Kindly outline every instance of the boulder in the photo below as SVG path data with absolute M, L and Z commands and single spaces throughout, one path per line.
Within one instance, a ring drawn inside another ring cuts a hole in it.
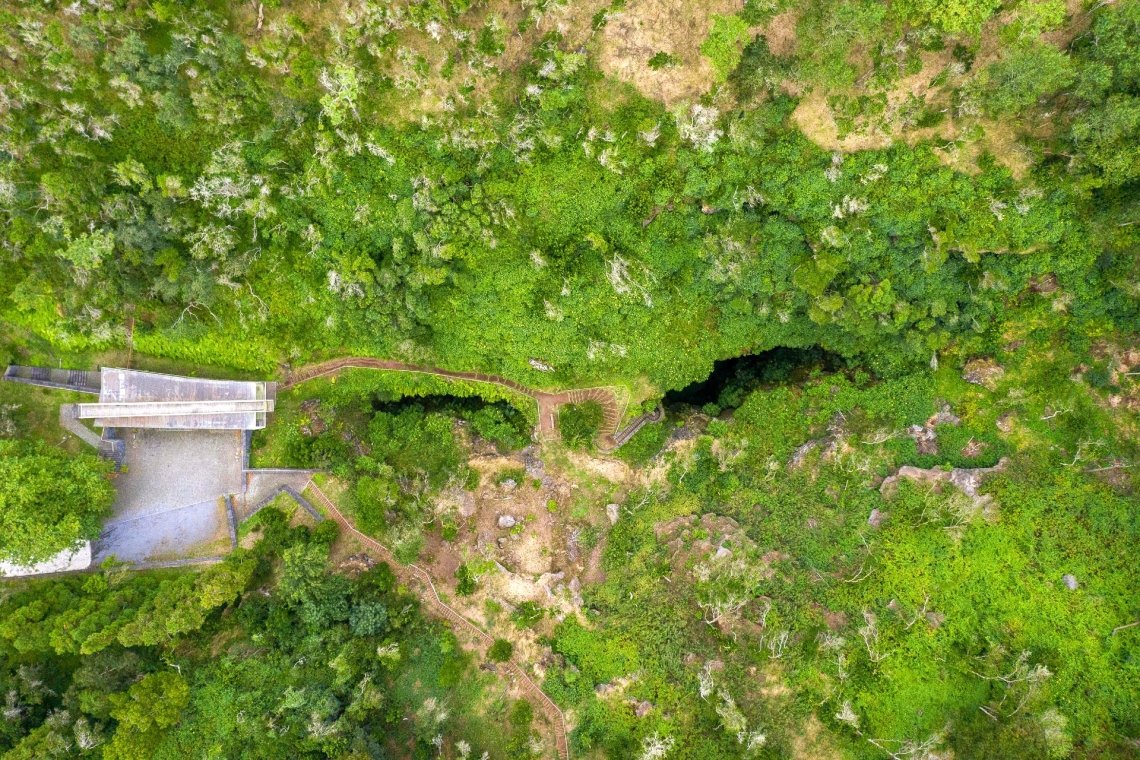
M 886 513 L 883 512 L 876 508 L 871 511 L 868 520 L 868 524 L 876 528 L 880 527 L 883 522 L 886 518 Z
M 595 688 L 595 694 L 600 698 L 605 698 L 614 694 L 621 690 L 621 686 L 608 683 L 601 684 L 598 684 Z
M 961 377 L 968 382 L 992 390 L 996 389 L 997 383 L 1004 374 L 1005 370 L 993 360 L 989 358 L 971 360 L 965 366 Z
M 922 455 L 934 455 L 938 453 L 937 437 L 934 428 L 930 426 L 911 425 L 907 430 L 907 434 L 915 441 L 918 453 Z
M 928 419 L 926 425 L 929 427 L 934 427 L 940 425 L 947 425 L 958 426 L 961 421 L 959 417 L 952 412 L 951 408 L 948 404 L 944 404 L 941 410 Z
M 949 483 L 964 493 L 975 507 L 988 519 L 993 516 L 995 506 L 992 496 L 979 493 L 984 477 L 991 473 L 1004 471 L 1008 460 L 1003 457 L 995 466 L 987 468 L 955 468 L 948 472 L 937 468 L 923 469 L 908 465 L 900 467 L 897 473 L 886 478 L 880 485 L 880 493 L 886 498 L 891 498 L 897 490 L 899 481 L 904 479 L 916 482 L 930 484 L 935 490 L 939 490 L 943 484 Z M 879 510 L 873 510 L 872 516 Z
M 499 515 L 497 523 L 500 529 L 509 529 L 514 527 L 518 522 L 514 516 L 507 514 Z
M 1079 584 L 1077 580 L 1074 575 L 1068 574 L 1062 575 L 1062 581 L 1066 587 L 1070 590 L 1076 590 L 1079 588 Z
M 788 468 L 793 469 L 800 467 L 810 452 L 819 447 L 820 443 L 818 440 L 812 439 L 803 444 L 796 449 L 788 463 Z
M 615 503 L 608 503 L 605 508 L 608 519 L 612 526 L 618 521 L 620 514 L 620 506 Z

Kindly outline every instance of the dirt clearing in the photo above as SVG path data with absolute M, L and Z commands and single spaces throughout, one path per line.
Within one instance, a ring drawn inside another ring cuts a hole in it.
M 701 54 L 700 49 L 712 26 L 712 15 L 729 15 L 739 12 L 743 6 L 739 0 L 713 0 L 703 3 L 686 0 L 631 0 L 624 9 L 612 15 L 604 30 L 599 63 L 604 73 L 632 84 L 645 95 L 671 105 L 696 98 L 709 90 L 714 80 L 714 72 L 710 61 Z M 649 60 L 658 53 L 665 53 L 676 59 L 676 63 L 655 70 L 649 66 Z

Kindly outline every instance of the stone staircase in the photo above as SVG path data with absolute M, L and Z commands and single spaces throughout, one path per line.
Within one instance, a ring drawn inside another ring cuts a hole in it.
M 124 462 L 125 454 L 125 442 L 120 438 L 117 430 L 112 428 L 104 428 L 102 437 L 86 426 L 78 419 L 78 404 L 63 404 L 60 408 L 60 423 L 63 428 L 97 450 L 101 456 L 110 460 L 113 464 L 116 472 L 121 470 Z
M 85 393 L 96 394 L 100 393 L 101 379 L 101 372 L 71 369 L 58 369 L 40 366 L 8 365 L 2 378 L 6 381 Z

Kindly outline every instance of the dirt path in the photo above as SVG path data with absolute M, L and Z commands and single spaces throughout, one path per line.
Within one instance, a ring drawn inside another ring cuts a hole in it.
M 491 636 L 444 602 L 440 598 L 429 573 L 418 565 L 400 563 L 388 549 L 374 539 L 359 531 L 341 512 L 314 482 L 310 481 L 307 488 L 334 521 L 356 538 L 368 549 L 390 565 L 397 576 L 410 587 L 418 586 L 421 590 L 420 596 L 426 603 L 431 613 L 450 622 L 454 626 L 467 632 L 486 649 L 495 641 Z M 554 744 L 559 760 L 570 760 L 564 714 L 515 661 L 511 660 L 503 664 L 522 686 L 529 699 L 547 715 L 554 730 Z
M 552 437 L 557 429 L 558 410 L 562 405 L 594 401 L 603 409 L 603 422 L 596 440 L 599 450 L 610 451 L 625 443 L 643 424 L 661 419 L 660 409 L 638 417 L 623 429 L 619 429 L 627 402 L 619 398 L 619 394 L 611 387 L 599 387 L 553 392 L 534 389 L 508 379 L 482 373 L 454 371 L 387 360 L 364 357 L 344 357 L 315 364 L 303 366 L 291 372 L 278 387 L 287 389 L 313 379 L 335 375 L 346 369 L 371 369 L 425 374 L 439 377 L 498 385 L 532 398 L 537 404 L 538 410 L 536 430 L 540 438 Z

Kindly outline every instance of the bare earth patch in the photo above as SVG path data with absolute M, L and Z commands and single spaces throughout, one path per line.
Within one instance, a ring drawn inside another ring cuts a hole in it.
M 814 713 L 802 724 L 800 732 L 794 736 L 792 747 L 793 760 L 838 760 L 844 756 L 835 745 L 833 738 Z
M 606 514 L 606 503 L 622 501 L 631 473 L 623 462 L 564 451 L 544 459 L 533 448 L 505 456 L 488 451 L 469 460 L 469 466 L 480 473 L 480 485 L 473 491 L 458 490 L 442 494 L 436 504 L 436 514 L 457 526 L 454 538 L 445 541 L 438 529 L 428 530 L 418 564 L 431 574 L 437 589 L 447 602 L 472 620 L 507 637 L 529 651 L 527 659 L 540 660 L 545 649 L 530 632 L 519 631 L 510 621 L 510 614 L 523 602 L 534 602 L 547 610 L 547 617 L 538 623 L 536 633 L 549 635 L 554 624 L 580 607 L 582 586 L 602 581 L 601 556 L 610 522 Z M 456 571 L 462 562 L 481 571 L 475 594 L 458 596 Z
M 799 9 L 792 8 L 776 15 L 760 28 L 760 32 L 764 37 L 772 54 L 781 57 L 789 57 L 794 55 L 797 47 L 796 26 L 799 16 Z
M 946 147 L 938 146 L 934 152 L 943 163 L 961 172 L 975 175 L 979 170 L 977 162 L 983 151 L 988 152 L 1016 178 L 1021 179 L 1026 175 L 1031 165 L 1029 152 L 1007 126 L 986 119 L 977 120 L 984 132 L 981 140 L 964 143 L 956 142 L 966 127 L 949 116 L 937 127 L 906 130 L 895 124 L 889 130 L 871 129 L 853 132 L 840 138 L 838 128 L 823 93 L 815 89 L 801 100 L 791 117 L 806 137 L 824 149 L 841 152 L 881 149 L 888 147 L 899 139 L 912 146 L 922 141 L 938 138 L 946 142 Z M 905 98 L 905 91 L 900 90 L 891 94 L 888 99 L 894 104 Z
M 740 0 L 711 0 L 703 3 L 690 0 L 631 0 L 623 10 L 613 15 L 604 29 L 599 62 L 604 73 L 633 85 L 646 96 L 657 99 L 669 105 L 696 98 L 710 89 L 714 78 L 713 66 L 700 52 L 700 46 L 708 35 L 714 14 L 734 14 L 742 9 Z M 649 67 L 648 61 L 659 52 L 667 53 L 678 60 L 678 64 L 655 70 Z
M 793 114 L 793 119 L 804 134 L 823 149 L 845 152 L 884 148 L 899 140 L 913 146 L 922 140 L 936 140 L 945 144 L 936 148 L 936 154 L 947 166 L 973 175 L 979 171 L 978 158 L 987 151 L 1017 179 L 1025 178 L 1032 164 L 1031 154 L 1021 142 L 1010 121 L 997 121 L 980 117 L 956 118 L 950 107 L 950 90 L 1001 58 L 1003 48 L 997 33 L 1001 26 L 1013 20 L 1013 11 L 1002 13 L 989 23 L 983 32 L 971 72 L 959 78 L 951 77 L 951 84 L 932 88 L 931 82 L 953 62 L 951 50 L 921 53 L 923 67 L 918 73 L 902 78 L 886 93 L 887 103 L 886 114 L 880 123 L 864 125 L 842 138 L 827 101 L 828 91 L 814 90 L 802 98 Z M 946 111 L 946 118 L 936 126 L 924 128 L 906 127 L 897 118 L 900 107 L 911 96 L 923 99 L 930 109 Z M 1068 0 L 1068 22 L 1059 29 L 1043 35 L 1044 40 L 1062 48 L 1089 24 L 1089 15 L 1081 12 L 1079 0 Z M 1027 130 L 1037 137 L 1044 136 L 1052 127 L 1047 119 Z M 965 139 L 966 131 L 975 125 L 982 129 L 982 137 L 975 140 Z M 765 32 L 771 45 L 774 37 Z M 857 89 L 848 94 L 865 92 Z

